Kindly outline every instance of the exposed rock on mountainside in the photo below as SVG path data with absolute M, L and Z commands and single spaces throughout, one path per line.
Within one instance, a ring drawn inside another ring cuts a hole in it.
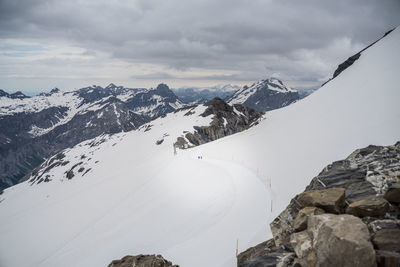
M 149 121 L 154 117 L 173 111 L 183 106 L 166 84 L 159 84 L 156 89 L 133 89 L 111 84 L 107 87 L 93 86 L 69 92 L 62 92 L 56 88 L 49 93 L 44 93 L 32 98 L 18 97 L 13 97 L 13 94 L 0 94 L 0 126 L 2 130 L 0 134 L 0 188 L 5 188 L 16 183 L 25 175 L 50 156 L 65 148 L 73 146 L 85 140 L 91 139 L 102 134 L 110 134 L 137 129 L 141 125 Z
M 305 192 L 300 194 L 293 198 L 288 206 L 270 225 L 274 238 L 245 251 L 238 256 L 238 266 L 274 266 L 279 263 L 283 266 L 325 266 L 380 266 L 400 266 L 400 208 L 397 199 L 399 193 L 396 189 L 400 180 L 400 141 L 392 146 L 370 146 L 357 150 L 344 160 L 337 161 L 325 167 L 321 173 L 311 181 Z
M 203 105 L 207 106 L 207 108 L 200 116 L 204 117 L 213 116 L 212 119 L 211 124 L 207 126 L 194 126 L 194 132 L 188 132 L 183 136 L 178 138 L 175 146 L 182 149 L 203 144 L 244 130 L 258 123 L 258 121 L 261 117 L 262 114 L 252 109 L 239 104 L 229 105 L 220 98 L 215 98 Z M 190 115 L 192 110 L 196 107 L 188 108 L 187 114 Z
M 267 111 L 276 109 L 284 107 L 300 99 L 298 92 L 284 85 L 283 82 L 275 78 L 272 78 L 259 81 L 250 86 L 251 87 L 245 86 L 239 90 L 231 97 L 227 99 L 227 103 L 232 104 L 242 104 L 246 106 L 254 109 L 258 111 Z
M 6 92 L 5 91 L 0 89 L 0 97 L 7 97 L 13 99 L 20 99 L 29 98 L 29 96 L 27 96 L 20 91 L 18 91 L 14 93 L 10 94 Z
M 331 80 L 337 77 L 341 73 L 349 67 L 356 61 L 359 59 L 362 53 L 363 52 L 370 47 L 386 36 L 391 33 L 394 29 L 392 29 L 384 34 L 384 36 L 383 36 L 360 51 L 354 55 L 350 57 L 338 66 L 334 73 L 332 78 L 331 78 L 322 85 L 322 86 Z
M 178 265 L 174 265 L 169 261 L 165 260 L 161 255 L 139 255 L 137 256 L 126 256 L 124 257 L 120 260 L 114 260 L 107 266 L 110 267 L 179 267 Z

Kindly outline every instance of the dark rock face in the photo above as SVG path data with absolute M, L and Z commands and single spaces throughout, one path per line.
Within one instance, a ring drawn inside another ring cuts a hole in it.
M 256 83 L 249 87 L 246 86 L 241 89 L 235 93 L 232 97 L 228 98 L 227 101 L 230 104 L 242 104 L 246 106 L 256 110 L 260 112 L 272 110 L 284 107 L 300 99 L 298 92 L 287 87 L 280 80 L 273 78 L 263 80 Z
M 57 87 L 49 93 L 42 93 L 40 97 L 47 99 L 58 93 L 61 98 L 78 100 L 74 107 L 70 104 L 51 106 L 36 112 L 34 108 L 29 112 L 21 112 L 15 113 L 12 106 L 9 113 L 6 107 L 2 110 L 4 115 L 0 115 L 0 164 L 0 190 L 20 182 L 22 178 L 39 165 L 47 158 L 64 149 L 75 145 L 83 141 L 94 138 L 103 134 L 110 134 L 137 129 L 141 125 L 150 121 L 152 116 L 158 116 L 173 111 L 181 105 L 179 101 L 167 85 L 161 84 L 154 90 L 124 88 L 124 87 L 111 84 L 104 88 L 97 86 L 86 87 L 72 92 L 62 93 Z M 0 96 L 12 98 L 11 94 L 1 91 Z M 79 110 L 75 113 L 70 113 L 75 109 Z
M 381 250 L 388 251 L 400 252 L 400 228 L 395 228 L 393 229 L 383 229 L 376 232 L 372 240 L 377 249 Z
M 376 41 L 372 43 L 354 55 L 348 58 L 347 60 L 340 64 L 339 65 L 335 71 L 332 78 L 325 82 L 322 86 L 329 82 L 331 80 L 337 77 L 341 73 L 353 64 L 353 63 L 359 59 L 363 51 L 364 51 L 376 43 L 387 35 L 391 33 L 394 30 L 392 29 L 384 34 L 384 36 L 380 38 Z
M 400 141 L 392 146 L 370 146 L 355 151 L 344 160 L 335 162 L 325 167 L 317 177 L 313 178 L 305 192 L 293 198 L 287 207 L 270 225 L 274 239 L 269 241 L 268 250 L 254 250 L 250 249 L 246 251 L 246 259 L 251 258 L 253 262 L 261 262 L 258 266 L 262 266 L 263 259 L 270 259 L 269 253 L 282 248 L 281 254 L 290 253 L 294 250 L 296 255 L 290 266 L 375 266 L 399 266 L 400 260 L 399 246 L 400 235 L 400 208 L 398 203 L 386 201 L 383 197 L 396 190 L 396 184 L 400 182 Z M 336 199 L 341 199 L 342 194 L 334 198 L 326 195 L 328 190 L 345 192 L 345 199 L 339 201 L 340 205 L 331 205 L 332 209 L 324 211 L 334 213 L 341 213 L 345 210 L 357 216 L 329 213 L 317 215 L 304 211 L 304 206 L 323 207 L 319 204 Z M 249 264 L 238 255 L 238 266 L 254 266 Z M 303 220 L 309 213 L 306 226 Z M 338 262 L 344 258 L 347 262 Z M 370 249 L 374 246 L 376 251 Z M 364 251 L 361 256 L 360 251 Z
M 178 265 L 174 265 L 169 261 L 165 260 L 161 255 L 139 255 L 137 256 L 126 256 L 124 257 L 120 260 L 114 260 L 107 266 L 110 267 L 179 267 Z
M 394 184 L 390 184 L 388 187 L 388 189 L 384 196 L 385 199 L 390 202 L 396 203 L 400 203 L 400 183 L 396 183 Z
M 138 93 L 126 101 L 127 106 L 132 110 L 136 112 L 141 112 L 143 109 L 147 109 L 149 107 L 154 107 L 150 113 L 145 115 L 150 116 L 154 118 L 170 112 L 172 112 L 181 107 L 181 103 L 177 97 L 169 88 L 166 84 L 159 84 L 156 89 Z
M 293 262 L 295 256 L 294 252 L 287 251 L 283 248 L 275 246 L 273 238 L 254 247 L 252 247 L 243 252 L 239 254 L 237 259 L 238 267 L 246 266 L 257 267 L 271 267 L 276 266 L 280 263 L 280 266 L 290 266 Z
M 376 259 L 378 267 L 396 267 L 400 266 L 400 253 L 393 252 L 389 251 L 384 251 L 376 250 Z
M 178 139 L 174 146 L 182 149 L 200 145 L 247 129 L 253 125 L 257 124 L 262 114 L 250 108 L 237 104 L 230 106 L 220 98 L 216 98 L 204 104 L 207 108 L 201 116 L 205 117 L 209 116 L 213 116 L 212 121 L 209 126 L 194 126 L 195 131 L 186 133 L 185 137 L 187 141 L 183 138 Z M 188 114 L 191 113 L 189 109 Z

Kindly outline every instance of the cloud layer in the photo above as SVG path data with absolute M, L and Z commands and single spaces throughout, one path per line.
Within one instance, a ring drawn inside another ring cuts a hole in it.
M 162 0 L 99 0 L 95 1 L 73 0 L 68 1 L 48 0 L 0 0 L 0 87 L 5 89 L 46 90 L 55 85 L 68 88 L 96 83 L 116 82 L 131 86 L 153 86 L 158 82 L 165 81 L 173 86 L 188 85 L 202 85 L 229 82 L 242 84 L 273 75 L 295 85 L 317 84 L 331 75 L 336 65 L 379 37 L 386 31 L 400 24 L 400 0 L 338 0 L 332 1 L 310 0 L 297 1 L 279 0 L 274 1 L 266 0 L 241 1 L 237 0 L 198 0 L 194 1 Z

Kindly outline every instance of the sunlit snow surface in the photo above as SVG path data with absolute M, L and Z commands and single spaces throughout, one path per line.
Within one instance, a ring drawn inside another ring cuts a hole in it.
M 150 123 L 152 127 L 147 132 L 144 127 L 137 131 L 106 137 L 107 141 L 96 147 L 89 148 L 87 141 L 65 152 L 68 159 L 78 162 L 82 153 L 90 156 L 91 171 L 83 177 L 78 175 L 71 180 L 53 178 L 50 182 L 31 186 L 26 182 L 7 189 L 0 197 L 0 266 L 106 266 L 113 260 L 129 254 L 157 253 L 182 266 L 235 266 L 235 245 L 238 238 L 241 251 L 270 237 L 269 223 L 288 203 L 295 194 L 300 192 L 322 168 L 333 161 L 342 159 L 354 150 L 371 144 L 388 145 L 400 140 L 399 75 L 400 63 L 400 31 L 396 30 L 363 53 L 360 59 L 335 79 L 310 96 L 285 108 L 267 113 L 264 121 L 249 130 L 185 151 L 180 150 L 174 157 L 172 144 L 185 130 L 192 131 L 191 126 L 209 119 L 196 116 L 183 116 L 184 112 L 173 113 Z M 154 143 L 164 137 L 164 141 L 160 146 Z M 52 170 L 62 175 L 63 168 Z M 273 213 L 269 212 L 272 197 Z M 271 180 L 272 192 L 268 189 Z

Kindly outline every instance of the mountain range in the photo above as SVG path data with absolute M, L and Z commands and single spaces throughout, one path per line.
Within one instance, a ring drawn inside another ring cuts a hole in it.
M 155 89 L 127 88 L 111 84 L 106 87 L 92 86 L 73 91 L 63 92 L 56 88 L 49 93 L 43 93 L 34 97 L 26 97 L 22 93 L 10 94 L 4 94 L 0 99 L 0 152 L 0 188 L 4 188 L 17 183 L 30 171 L 41 163 L 48 157 L 65 148 L 73 146 L 83 141 L 105 134 L 111 134 L 133 130 L 152 119 L 182 107 L 182 103 L 165 84 L 158 85 Z
M 244 92 L 237 86 L 225 85 L 203 88 L 182 88 L 173 91 L 165 84 L 159 84 L 155 89 L 137 88 L 127 88 L 111 84 L 105 87 L 95 85 L 75 90 L 65 92 L 55 88 L 48 93 L 42 93 L 33 97 L 26 96 L 21 92 L 10 94 L 0 90 L 0 126 L 3 130 L 0 134 L 0 189 L 6 188 L 26 179 L 24 176 L 35 168 L 46 159 L 61 150 L 75 145 L 83 141 L 105 134 L 110 134 L 130 131 L 153 119 L 181 108 L 195 104 L 203 104 L 215 98 L 223 99 L 237 92 L 235 96 Z M 256 101 L 258 99 L 257 105 L 252 105 L 251 101 L 242 102 L 238 100 L 233 103 L 242 103 L 246 106 L 262 111 L 283 107 L 291 103 L 288 99 L 295 92 L 283 85 L 282 81 L 276 80 L 283 89 L 276 96 L 267 84 L 262 88 L 257 89 L 249 99 Z
M 243 104 L 259 111 L 267 111 L 276 109 L 287 106 L 296 101 L 300 99 L 299 93 L 297 91 L 290 88 L 284 85 L 282 81 L 276 78 L 268 78 L 270 79 L 261 80 L 255 83 L 250 86 L 244 86 L 239 90 L 235 92 L 232 96 L 227 99 L 227 102 L 231 104 Z
M 221 99 L 214 99 L 204 104 L 179 108 L 181 102 L 175 99 L 165 85 L 149 90 L 140 91 L 143 97 L 132 97 L 161 103 L 160 98 L 169 100 L 160 110 L 174 109 L 148 122 L 145 118 L 161 114 L 156 104 L 147 110 L 144 105 L 128 106 L 130 101 L 108 96 L 86 88 L 84 94 L 93 94 L 95 99 L 87 100 L 76 92 L 65 93 L 54 92 L 48 97 L 64 101 L 56 97 L 68 98 L 70 103 L 78 103 L 73 117 L 91 112 L 97 117 L 105 109 L 118 126 L 119 112 L 115 112 L 117 105 L 126 106 L 143 120 L 131 126 L 137 130 L 116 133 L 104 132 L 100 135 L 68 147 L 47 158 L 36 168 L 26 176 L 26 181 L 5 189 L 0 196 L 0 264 L 6 266 L 103 266 L 126 255 L 159 254 L 177 264 L 190 267 L 205 266 L 235 266 L 238 262 L 234 251 L 241 252 L 271 238 L 274 234 L 267 226 L 285 209 L 295 195 L 302 191 L 321 170 L 329 169 L 332 162 L 344 158 L 357 149 L 371 145 L 392 145 L 399 141 L 400 117 L 398 84 L 400 31 L 397 29 L 361 53 L 357 60 L 307 98 L 298 99 L 298 93 L 273 78 L 262 80 L 249 87 L 242 87 L 227 103 Z M 69 116 L 70 108 L 52 107 L 41 103 L 28 108 L 37 109 L 37 113 L 54 108 L 54 125 Z M 264 113 L 256 111 L 262 107 L 256 101 L 267 103 L 268 110 L 276 107 L 274 102 L 263 101 L 265 94 L 283 100 L 284 107 Z M 29 109 L 16 102 L 0 110 L 11 116 L 28 116 L 23 112 Z M 357 178 L 369 183 L 379 183 L 380 173 L 367 170 Z M 49 133 L 39 135 L 52 126 L 39 124 L 38 118 L 36 139 Z M 349 160 L 338 167 L 344 166 L 351 173 L 355 168 Z M 31 123 L 21 136 L 34 136 Z M 55 135 L 60 138 L 74 129 L 69 128 Z M 8 133 L 3 140 L 7 143 L 13 135 Z M 262 257 L 256 263 L 267 265 Z M 31 101 L 40 97 L 12 101 Z M 392 175 L 394 181 L 398 181 L 398 176 Z M 389 148 L 381 147 L 382 153 Z

